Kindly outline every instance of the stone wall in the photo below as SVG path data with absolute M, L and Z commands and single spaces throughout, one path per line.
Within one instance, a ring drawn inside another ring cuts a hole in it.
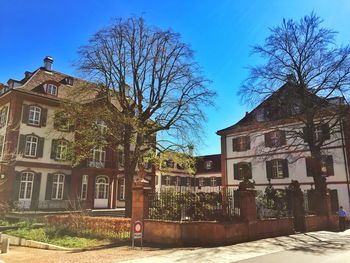
M 225 245 L 248 241 L 263 238 L 293 234 L 293 218 L 284 218 L 282 219 L 277 219 L 261 220 L 253 222 L 230 223 L 216 222 L 177 222 L 154 220 L 144 220 L 144 241 L 149 243 L 176 246 L 206 246 Z
M 338 222 L 338 216 L 336 215 L 327 216 L 309 215 L 310 216 L 305 216 L 305 232 L 317 231 L 324 230 L 338 230 L 339 223 Z

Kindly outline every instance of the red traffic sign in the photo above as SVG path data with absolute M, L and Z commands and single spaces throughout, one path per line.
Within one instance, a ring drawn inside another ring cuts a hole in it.
M 142 238 L 142 228 L 143 230 L 142 222 L 140 221 L 135 221 L 134 224 L 133 228 L 134 232 L 134 238 Z

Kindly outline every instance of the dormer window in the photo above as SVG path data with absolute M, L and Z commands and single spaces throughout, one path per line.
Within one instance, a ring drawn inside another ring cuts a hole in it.
M 57 93 L 58 89 L 56 85 L 52 84 L 45 84 L 44 87 L 46 93 L 54 96 L 57 96 Z
M 206 161 L 205 164 L 205 169 L 208 170 L 212 169 L 213 165 L 213 161 L 209 160 L 210 161 Z
M 71 77 L 66 77 L 64 80 L 65 84 L 68 85 L 72 86 L 73 84 L 73 78 Z

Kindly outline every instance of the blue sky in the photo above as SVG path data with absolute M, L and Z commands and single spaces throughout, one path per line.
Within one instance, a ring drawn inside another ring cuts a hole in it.
M 298 19 L 314 10 L 320 16 L 325 20 L 324 25 L 339 32 L 338 41 L 341 45 L 350 43 L 349 19 L 350 15 L 350 0 L 252 0 L 248 1 L 228 0 L 211 1 L 201 0 L 173 1 L 117 0 L 48 0 L 44 1 L 34 0 L 0 0 L 0 82 L 6 82 L 9 78 L 22 79 L 24 71 L 34 70 L 42 65 L 42 60 L 45 55 L 50 55 L 54 57 L 54 69 L 70 74 L 77 75 L 72 63 L 77 56 L 77 48 L 86 43 L 90 36 L 99 29 L 108 24 L 113 17 L 127 17 L 131 15 L 143 15 L 148 23 L 163 28 L 171 28 L 182 35 L 184 41 L 190 44 L 196 53 L 196 59 L 203 68 L 205 75 L 212 81 L 211 88 L 217 91 L 216 109 L 207 109 L 208 122 L 205 126 L 206 135 L 204 140 L 205 144 L 197 146 L 197 153 L 202 154 L 220 153 L 220 139 L 214 132 L 237 122 L 247 111 L 251 110 L 250 106 L 242 105 L 236 93 L 241 82 L 247 75 L 246 67 L 258 62 L 258 58 L 250 56 L 250 50 L 252 45 L 263 42 L 264 38 L 269 34 L 268 28 L 280 24 L 283 18 L 289 18 Z

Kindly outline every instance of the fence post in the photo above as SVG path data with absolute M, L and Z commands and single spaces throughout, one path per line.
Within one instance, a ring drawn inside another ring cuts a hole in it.
M 240 215 L 242 219 L 249 222 L 256 221 L 257 219 L 256 202 L 255 198 L 256 194 L 256 190 L 243 190 L 239 189 L 238 192 L 239 203 L 240 211 Z
M 144 180 L 140 180 L 136 182 L 135 182 L 133 186 L 132 196 L 133 194 L 132 203 L 132 216 L 131 221 L 134 222 L 139 220 L 142 221 L 146 218 L 148 217 L 149 200 L 148 194 L 151 189 L 151 187 L 149 187 L 148 181 Z

